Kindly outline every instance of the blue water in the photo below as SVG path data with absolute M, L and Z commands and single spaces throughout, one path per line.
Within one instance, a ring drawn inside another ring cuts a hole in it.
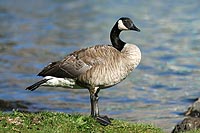
M 68 113 L 77 112 L 85 114 L 89 114 L 90 110 L 89 95 L 87 90 L 68 90 L 61 88 L 54 88 L 42 87 L 35 92 L 24 91 L 25 87 L 40 79 L 35 75 L 46 65 L 52 61 L 60 60 L 67 54 L 78 49 L 98 44 L 110 44 L 109 33 L 116 20 L 122 16 L 127 16 L 133 19 L 136 26 L 141 29 L 141 33 L 131 32 L 125 32 L 121 34 L 121 38 L 127 42 L 138 44 L 142 52 L 142 61 L 138 68 L 123 82 L 109 89 L 103 90 L 99 93 L 100 99 L 100 110 L 102 114 L 107 114 L 111 117 L 118 119 L 123 119 L 129 121 L 151 123 L 162 128 L 166 131 L 171 131 L 176 123 L 183 119 L 182 113 L 187 110 L 188 106 L 192 103 L 191 100 L 199 97 L 200 74 L 200 60 L 199 56 L 200 46 L 200 20 L 199 16 L 200 12 L 200 2 L 197 0 L 190 1 L 184 0 L 180 1 L 168 0 L 165 1 L 153 0 L 148 1 L 142 0 L 103 1 L 94 1 L 90 0 L 86 1 L 76 0 L 67 1 L 63 0 L 0 0 L 0 82 L 0 99 L 13 101 L 18 100 L 25 101 L 31 103 L 28 109 L 30 111 L 47 110 L 64 112 Z

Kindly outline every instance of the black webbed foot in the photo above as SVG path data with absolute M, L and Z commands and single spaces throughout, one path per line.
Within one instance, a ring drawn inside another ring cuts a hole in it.
M 96 117 L 97 123 L 98 121 L 101 125 L 106 126 L 111 124 L 111 123 L 110 119 L 106 116 L 98 116 Z

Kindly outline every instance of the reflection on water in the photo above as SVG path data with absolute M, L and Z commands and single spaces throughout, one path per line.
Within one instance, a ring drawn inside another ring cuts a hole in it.
M 120 1 L 116 2 L 113 0 L 109 1 L 101 1 L 95 2 L 90 0 L 87 2 L 78 1 L 48 0 L 34 2 L 34 0 L 26 1 L 27 0 L 16 1 L 12 0 L 6 1 L 0 0 L 0 7 L 0 70 L 1 74 L 0 79 L 0 99 L 15 101 L 26 101 L 35 105 L 30 105 L 29 111 L 36 109 L 42 109 L 54 111 L 60 111 L 69 113 L 73 112 L 77 112 L 89 114 L 90 110 L 89 101 L 89 95 L 87 90 L 66 90 L 62 88 L 47 88 L 42 87 L 34 92 L 24 91 L 25 87 L 39 79 L 35 76 L 47 63 L 60 59 L 72 51 L 84 47 L 90 46 L 96 44 L 109 44 L 109 33 L 116 20 L 122 16 L 128 16 L 134 19 L 136 25 L 141 29 L 141 33 L 127 32 L 122 33 L 121 39 L 138 44 L 142 52 L 142 61 L 138 68 L 125 81 L 118 85 L 100 92 L 100 108 L 102 113 L 108 114 L 112 117 L 132 121 L 139 121 L 153 123 L 163 128 L 169 132 L 177 122 L 182 119 L 181 113 L 190 105 L 191 101 L 186 99 L 193 99 L 199 97 L 198 88 L 200 84 L 200 60 L 199 55 L 200 47 L 199 43 L 200 37 L 200 21 L 199 17 L 200 10 L 198 1 L 174 1 L 170 0 L 166 1 Z

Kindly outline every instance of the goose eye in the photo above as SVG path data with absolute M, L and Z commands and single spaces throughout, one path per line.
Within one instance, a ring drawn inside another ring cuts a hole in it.
M 124 20 L 123 23 L 127 28 L 133 27 L 132 26 L 133 24 L 129 21 L 128 20 Z

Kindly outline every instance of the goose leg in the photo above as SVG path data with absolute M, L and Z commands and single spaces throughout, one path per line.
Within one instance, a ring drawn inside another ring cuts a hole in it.
M 97 97 L 93 94 L 90 95 L 91 105 L 91 116 L 94 117 L 99 116 L 98 103 L 98 97 Z
M 99 114 L 98 101 L 99 97 L 98 99 L 98 94 L 99 90 L 94 93 L 92 93 L 90 92 L 91 107 L 91 116 L 95 118 L 96 118 L 97 121 L 101 124 L 105 126 L 110 125 L 108 124 L 112 124 L 111 123 L 110 119 L 106 116 L 100 116 Z

